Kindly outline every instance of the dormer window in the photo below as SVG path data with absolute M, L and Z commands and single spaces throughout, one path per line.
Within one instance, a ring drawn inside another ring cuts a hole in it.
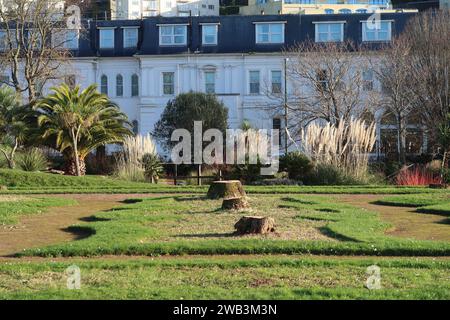
M 332 21 L 328 22 L 314 22 L 315 26 L 315 42 L 342 42 L 344 37 L 344 29 L 343 27 L 345 22 L 341 21 Z
M 99 31 L 99 39 L 100 49 L 110 49 L 114 48 L 114 28 L 101 28 Z
M 391 40 L 391 21 L 362 21 L 362 42 L 387 42 Z
M 55 29 L 53 33 L 52 34 L 52 47 L 56 49 L 59 48 L 63 49 L 62 48 L 71 50 L 75 50 L 78 49 L 79 41 L 79 30 L 75 29 Z
M 202 27 L 202 45 L 217 45 L 218 24 L 203 24 Z
M 270 22 L 255 22 L 256 34 L 256 44 L 275 44 L 284 43 L 284 23 Z
M 181 46 L 187 44 L 187 25 L 159 25 L 159 42 L 160 46 Z
M 126 48 L 136 48 L 138 43 L 138 27 L 124 27 L 123 30 L 123 39 L 124 37 L 123 43 L 123 47 Z

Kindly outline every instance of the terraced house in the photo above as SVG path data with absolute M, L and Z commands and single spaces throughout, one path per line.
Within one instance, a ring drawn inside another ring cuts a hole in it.
M 117 103 L 133 123 L 135 132 L 145 134 L 150 133 L 168 101 L 183 92 L 197 91 L 215 94 L 229 108 L 229 127 L 238 128 L 244 120 L 249 120 L 254 127 L 267 129 L 276 128 L 283 129 L 285 125 L 282 110 L 283 99 L 289 100 L 297 85 L 285 74 L 289 65 L 282 50 L 304 41 L 327 42 L 340 42 L 349 40 L 359 45 L 366 44 L 371 45 L 375 56 L 380 44 L 388 43 L 394 35 L 402 31 L 407 21 L 415 13 L 381 13 L 380 29 L 374 30 L 368 27 L 371 15 L 366 13 L 354 14 L 311 15 L 202 16 L 194 17 L 153 17 L 142 20 L 87 21 L 85 31 L 70 31 L 74 39 L 67 43 L 73 53 L 72 61 L 66 72 L 70 73 L 67 79 L 82 86 L 97 83 L 100 90 Z M 383 113 L 378 111 L 373 115 L 378 124 L 378 154 L 382 154 L 385 143 L 395 143 L 395 138 L 390 137 L 393 127 L 392 123 L 383 121 Z M 382 91 L 381 87 L 370 70 L 364 73 L 366 91 Z M 420 134 L 410 138 L 410 145 L 414 145 L 412 152 L 419 153 L 424 146 L 423 139 Z M 52 85 L 48 83 L 42 90 L 46 90 Z M 279 95 L 279 100 L 272 98 Z

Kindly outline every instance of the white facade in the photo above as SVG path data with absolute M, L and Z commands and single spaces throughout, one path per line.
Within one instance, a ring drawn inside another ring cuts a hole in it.
M 219 0 L 111 0 L 111 13 L 113 19 L 139 19 L 147 17 L 156 16 L 215 16 L 219 15 L 219 11 L 220 5 Z
M 280 124 L 283 129 L 282 97 L 284 90 L 284 57 L 279 54 L 266 53 L 266 54 L 209 54 L 190 55 L 186 54 L 157 56 L 139 56 L 131 58 L 92 58 L 74 61 L 72 67 L 77 83 L 84 87 L 92 83 L 97 83 L 100 91 L 102 83 L 101 76 L 107 76 L 107 94 L 129 117 L 130 122 L 138 123 L 137 132 L 143 135 L 150 133 L 159 119 L 168 101 L 181 93 L 192 91 L 207 92 L 212 78 L 215 93 L 218 99 L 224 102 L 229 111 L 229 117 L 228 124 L 230 128 L 239 128 L 245 119 L 249 121 L 253 127 L 263 129 L 274 129 L 274 119 L 281 119 Z M 138 96 L 132 96 L 132 75 L 137 75 L 139 79 Z M 119 74 L 123 80 L 123 91 L 122 96 L 118 96 L 116 79 Z M 270 92 L 274 81 L 280 84 L 279 99 Z M 258 90 L 252 82 L 255 72 L 259 73 Z M 373 90 L 381 90 L 380 85 L 374 79 Z M 376 120 L 380 119 L 382 112 L 377 112 L 375 116 Z M 292 87 L 288 81 L 288 96 L 291 92 Z M 273 75 L 281 76 L 274 80 Z

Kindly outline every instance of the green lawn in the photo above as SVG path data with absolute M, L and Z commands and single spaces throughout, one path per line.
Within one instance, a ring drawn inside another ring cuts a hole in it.
M 384 186 L 244 186 L 250 198 L 251 210 L 247 212 L 230 212 L 221 210 L 221 200 L 208 200 L 203 198 L 208 187 L 156 185 L 128 182 L 100 176 L 70 177 L 40 173 L 29 173 L 12 170 L 0 170 L 0 184 L 8 187 L 0 197 L 0 224 L 15 224 L 21 215 L 41 213 L 50 206 L 69 205 L 75 203 L 68 200 L 27 194 L 72 193 L 168 193 L 154 198 L 128 200 L 126 204 L 108 211 L 99 212 L 84 221 L 69 227 L 69 231 L 88 237 L 47 247 L 28 249 L 17 255 L 26 258 L 0 261 L 0 299 L 312 299 L 450 299 L 450 258 L 450 242 L 414 240 L 386 235 L 385 231 L 391 226 L 376 213 L 340 202 L 336 194 L 391 194 L 378 203 L 393 206 L 410 206 L 421 212 L 450 216 L 449 190 Z M 270 216 L 276 219 L 277 233 L 269 236 L 235 236 L 233 224 L 245 214 Z M 66 268 L 74 263 L 81 268 L 81 290 L 66 289 Z M 365 287 L 367 267 L 375 264 L 381 268 L 381 290 L 370 290 Z M 47 257 L 42 260 L 29 256 Z
M 391 196 L 375 202 L 384 205 L 398 206 L 409 207 L 413 207 L 417 208 L 417 213 L 426 213 L 442 215 L 446 216 L 450 216 L 450 193 L 445 193 L 441 194 L 427 194 L 429 195 L 422 194 L 398 196 Z
M 0 225 L 7 225 L 14 224 L 18 222 L 18 218 L 24 215 L 37 214 L 45 212 L 48 207 L 57 206 L 62 206 L 74 204 L 77 202 L 68 199 L 50 198 L 32 198 L 13 196 L 7 196 L 0 199 Z
M 419 258 L 396 259 L 368 258 L 357 259 L 341 258 L 296 257 L 279 256 L 266 257 L 196 257 L 122 260 L 75 260 L 64 262 L 13 262 L 0 265 L 0 299 L 189 299 L 441 299 L 450 300 L 450 285 L 448 277 L 450 270 L 450 261 Z M 65 268 L 74 264 L 80 268 L 81 276 L 81 290 L 67 290 Z M 365 287 L 368 276 L 366 272 L 367 267 L 375 264 L 380 267 L 381 289 L 371 291 Z
M 119 208 L 97 214 L 88 222 L 81 223 L 70 228 L 72 232 L 91 233 L 89 237 L 78 241 L 42 248 L 26 250 L 21 255 L 54 256 L 89 256 L 107 254 L 145 255 L 216 254 L 289 254 L 306 253 L 332 255 L 407 255 L 430 256 L 437 255 L 446 256 L 450 255 L 450 242 L 424 241 L 394 237 L 383 234 L 390 225 L 380 220 L 378 214 L 341 203 L 331 197 L 312 195 L 252 195 L 250 201 L 252 208 L 250 212 L 229 212 L 220 210 L 221 200 L 207 200 L 195 195 L 185 196 L 179 195 L 135 200 Z M 276 219 L 278 233 L 270 236 L 248 236 L 240 237 L 233 234 L 233 225 L 243 214 L 268 215 Z
M 389 196 L 375 202 L 375 203 L 385 205 L 405 207 L 422 207 L 431 205 L 442 204 L 450 204 L 450 192 L 446 190 L 447 191 L 443 193 L 425 194 L 420 194 L 396 196 Z

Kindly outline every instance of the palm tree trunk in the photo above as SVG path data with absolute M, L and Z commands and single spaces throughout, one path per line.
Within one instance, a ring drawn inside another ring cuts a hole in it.
M 65 175 L 78 176 L 76 175 L 84 176 L 86 173 L 86 167 L 85 160 L 79 157 L 78 160 L 79 169 L 79 173 L 78 175 L 77 168 L 77 162 L 75 158 L 71 157 L 65 160 L 65 167 L 64 169 Z
M 72 133 L 73 151 L 73 157 L 75 160 L 76 175 L 79 176 L 81 176 L 80 164 L 78 152 L 78 147 L 77 142 L 78 142 L 77 138 L 77 134 L 75 134 L 75 132 L 73 128 L 72 129 Z

